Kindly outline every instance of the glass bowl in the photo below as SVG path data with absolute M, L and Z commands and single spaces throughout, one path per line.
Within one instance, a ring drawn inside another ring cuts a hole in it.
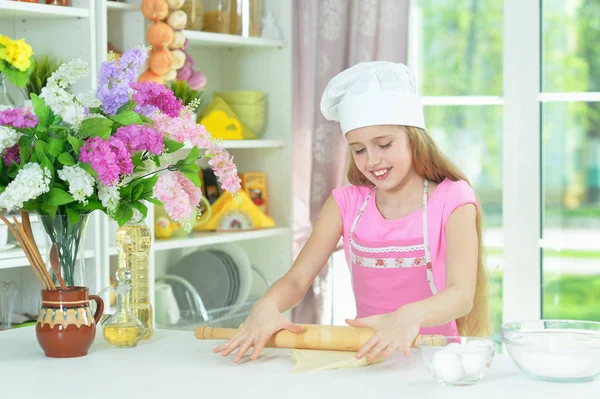
M 433 336 L 429 337 L 421 337 L 417 343 L 424 363 L 435 381 L 449 385 L 471 385 L 480 381 L 490 366 L 496 351 L 496 343 L 490 339 L 474 337 L 440 337 Z
M 502 327 L 502 340 L 511 359 L 524 374 L 532 378 L 541 380 L 565 382 L 580 382 L 593 380 L 600 375 L 600 322 L 564 320 L 531 320 L 527 321 L 506 322 Z

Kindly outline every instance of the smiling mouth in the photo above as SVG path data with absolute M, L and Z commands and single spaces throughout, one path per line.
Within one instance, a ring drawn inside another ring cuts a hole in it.
M 379 169 L 371 172 L 376 179 L 382 179 L 386 177 L 391 169 L 392 168 L 387 168 L 383 169 Z

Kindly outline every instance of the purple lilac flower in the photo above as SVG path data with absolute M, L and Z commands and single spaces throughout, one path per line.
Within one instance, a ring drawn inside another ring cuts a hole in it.
M 19 149 L 18 144 L 15 144 L 15 145 L 5 150 L 3 154 L 3 161 L 6 166 L 11 166 L 13 163 L 20 164 L 20 160 Z
M 132 91 L 129 87 L 130 82 L 136 81 L 138 70 L 145 61 L 148 54 L 146 47 L 139 46 L 131 49 L 124 53 L 118 60 L 110 61 L 106 61 L 101 64 L 98 76 L 98 87 L 96 96 L 102 103 L 104 112 L 110 115 L 115 115 L 120 107 L 129 101 L 129 97 Z
M 87 140 L 81 148 L 81 152 L 79 158 L 80 162 L 87 162 L 97 172 L 100 179 L 104 185 L 111 186 L 118 182 L 120 175 L 132 174 L 133 166 L 130 156 L 124 143 L 120 140 L 113 137 L 106 141 L 99 137 L 94 137 Z
M 38 120 L 37 116 L 31 113 L 28 108 L 22 107 L 18 108 L 9 108 L 0 112 L 0 124 L 10 126 L 14 128 L 24 129 L 25 128 L 34 128 L 38 124 Z
M 123 84 L 110 88 L 104 87 L 99 87 L 97 91 L 97 97 L 102 103 L 104 112 L 109 115 L 114 116 L 117 112 L 120 107 L 125 104 L 129 101 L 129 90 L 127 86 Z
M 125 80 L 129 82 L 137 80 L 138 72 L 139 68 L 143 65 L 145 61 L 148 56 L 148 51 L 146 47 L 141 46 L 137 46 L 125 52 L 118 61 L 119 67 L 123 69 L 126 76 Z
M 113 137 L 125 143 L 131 155 L 133 155 L 140 151 L 148 151 L 155 155 L 159 155 L 163 152 L 164 146 L 164 142 L 162 134 L 159 133 L 150 127 L 138 125 L 130 125 L 121 127 L 116 131 Z
M 172 91 L 165 86 L 154 82 L 132 82 L 129 86 L 137 91 L 133 94 L 133 99 L 139 106 L 145 106 L 149 105 L 155 107 L 165 114 L 174 118 L 178 116 L 183 106 L 181 100 L 176 99 Z

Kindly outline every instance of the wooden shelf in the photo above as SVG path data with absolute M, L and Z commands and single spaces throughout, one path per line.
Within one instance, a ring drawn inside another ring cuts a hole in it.
M 140 11 L 140 4 L 132 4 L 120 2 L 112 1 L 107 1 L 107 10 L 110 12 L 121 12 L 136 11 Z
M 223 140 L 218 142 L 226 149 L 250 149 L 273 148 L 283 148 L 287 146 L 286 141 L 282 140 Z M 186 148 L 191 148 L 191 146 L 186 146 Z
M 184 30 L 184 34 L 189 40 L 189 46 L 210 47 L 221 47 L 225 48 L 244 47 L 284 48 L 287 43 L 283 40 L 278 40 L 255 37 L 246 37 L 238 35 L 216 33 L 208 32 Z
M 0 1 L 0 19 L 5 20 L 10 20 L 15 18 L 32 19 L 54 19 L 77 18 L 89 18 L 90 13 L 88 8 L 68 7 L 55 5 L 51 5 L 13 1 Z
M 9 250 L 5 251 L 0 251 L 0 269 L 8 269 L 12 268 L 30 266 L 29 262 L 27 258 L 24 254 L 20 246 L 17 245 L 14 249 Z M 85 250 L 85 259 L 94 258 L 94 250 Z M 41 253 L 44 258 L 45 248 L 40 248 Z
M 182 248 L 194 247 L 231 242 L 242 241 L 272 237 L 284 235 L 289 233 L 289 228 L 269 228 L 265 229 L 241 232 L 227 232 L 217 233 L 213 232 L 199 233 L 194 233 L 189 237 L 181 239 L 174 239 L 158 240 L 154 242 L 154 251 L 161 251 Z

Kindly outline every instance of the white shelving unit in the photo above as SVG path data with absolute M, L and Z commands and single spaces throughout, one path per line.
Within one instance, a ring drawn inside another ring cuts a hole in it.
M 291 46 L 292 0 L 263 0 L 263 14 L 273 12 L 282 31 L 282 40 L 243 37 L 234 35 L 192 31 L 184 31 L 189 40 L 189 52 L 195 61 L 195 69 L 205 73 L 208 81 L 201 107 L 206 107 L 211 101 L 213 91 L 248 90 L 261 90 L 266 92 L 266 115 L 264 132 L 258 140 L 223 141 L 222 145 L 231 152 L 240 172 L 266 172 L 269 197 L 269 215 L 275 220 L 276 228 L 230 233 L 194 233 L 185 239 L 153 240 L 150 256 L 152 291 L 154 278 L 169 272 L 170 267 L 188 253 L 204 246 L 225 243 L 236 243 L 245 251 L 254 266 L 270 281 L 275 281 L 289 269 L 292 261 L 291 121 L 292 117 L 292 50 Z M 140 44 L 146 45 L 146 29 L 148 22 L 140 12 L 140 0 L 128 0 L 124 3 L 104 0 L 72 0 L 72 7 L 65 7 L 0 0 L 0 31 L 14 38 L 23 36 L 33 47 L 36 55 L 48 54 L 53 57 L 68 60 L 78 57 L 88 61 L 92 68 L 90 79 L 74 89 L 95 89 L 98 66 L 106 57 L 109 40 L 121 52 Z M 117 251 L 114 242 L 116 227 L 104 214 L 96 212 L 89 226 L 86 253 L 90 292 L 96 293 L 110 284 L 110 278 L 116 269 Z M 10 257 L 20 252 L 18 247 L 11 251 L 0 252 L 0 281 L 14 280 L 20 288 L 22 300 L 16 310 L 38 311 L 32 305 L 37 303 L 34 297 L 39 294 L 39 287 L 23 256 Z M 154 208 L 150 203 L 147 224 L 154 237 Z

